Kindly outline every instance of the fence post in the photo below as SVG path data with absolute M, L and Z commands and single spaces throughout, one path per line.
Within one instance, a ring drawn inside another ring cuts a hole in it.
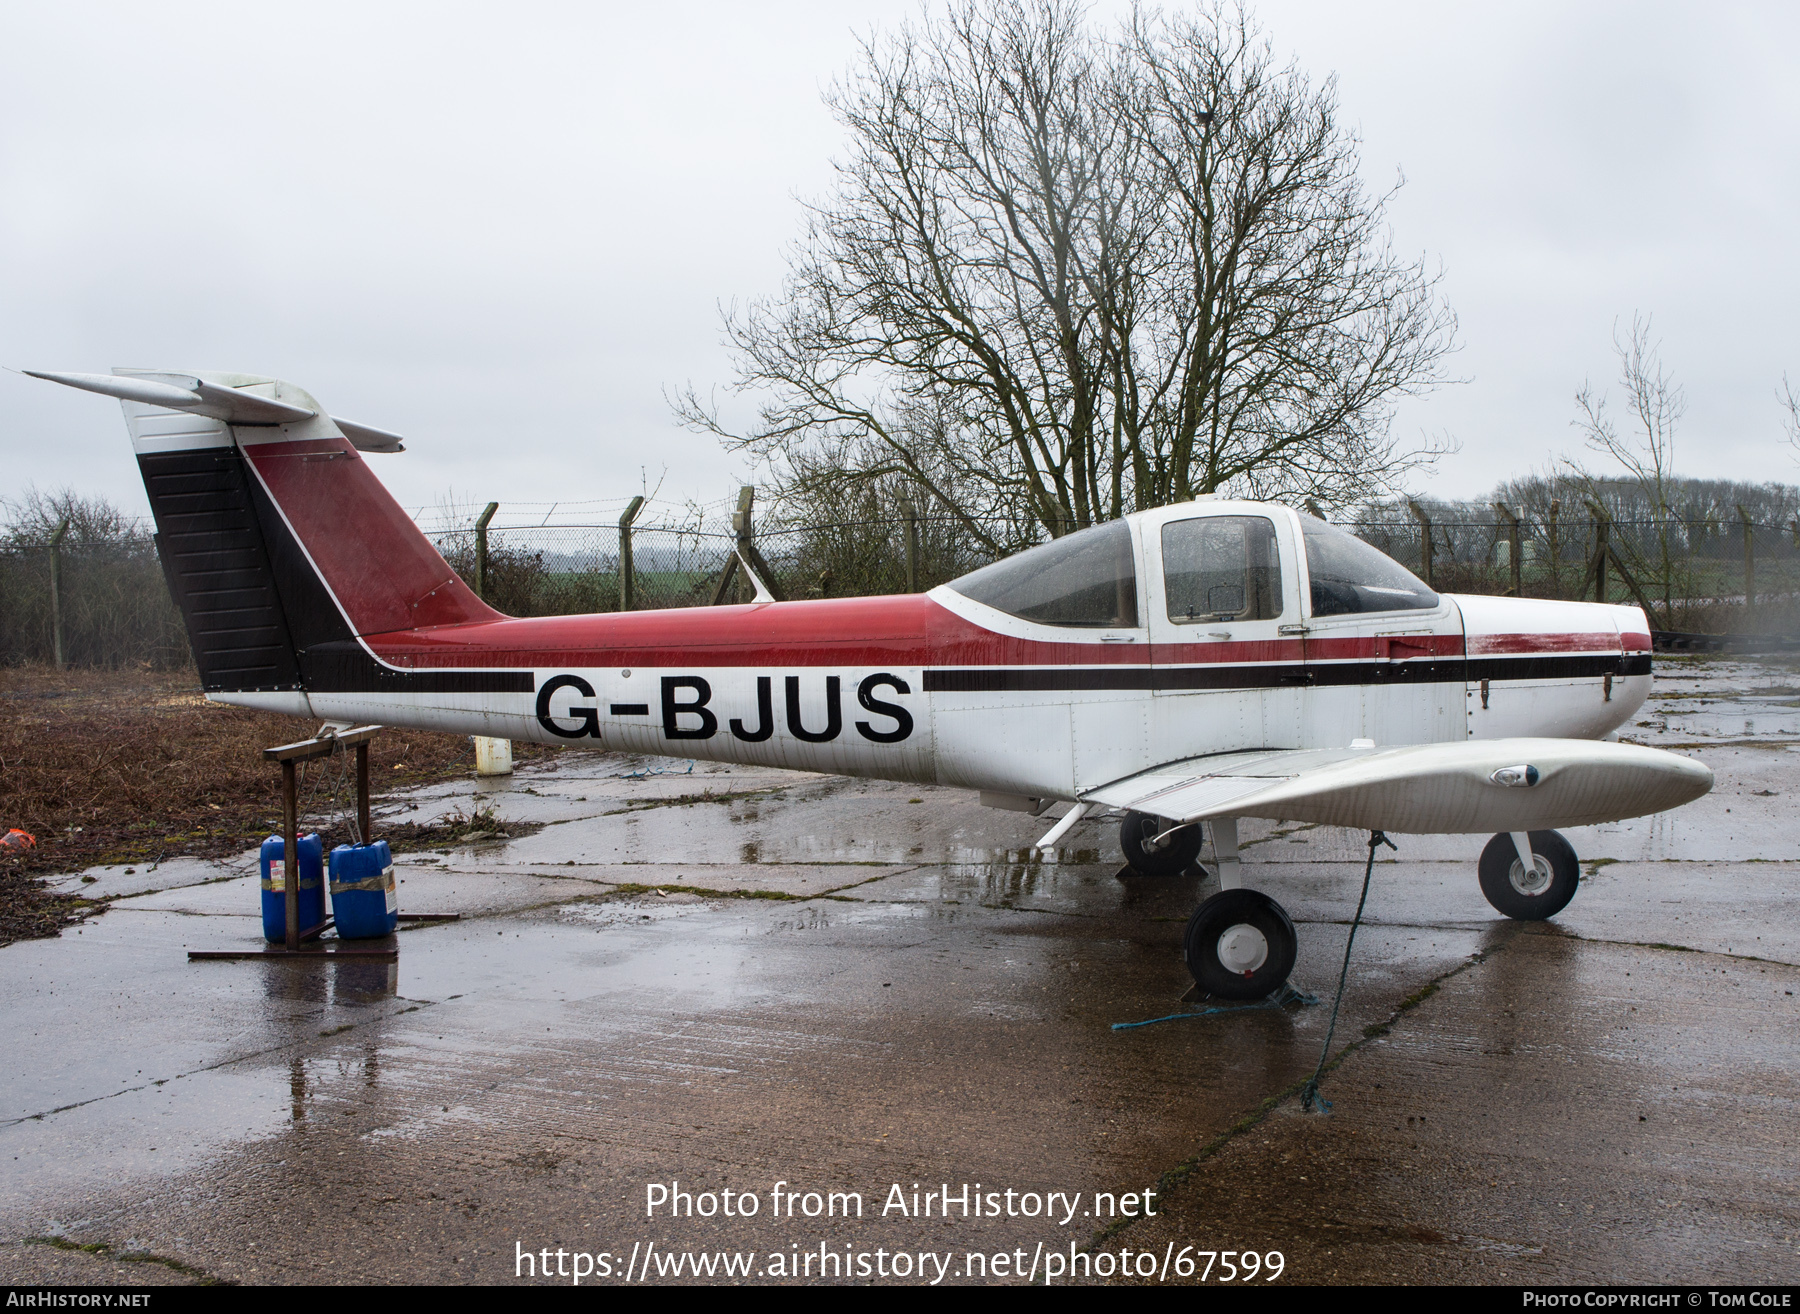
M 1596 593 L 1596 601 L 1605 603 L 1608 589 L 1608 559 L 1610 555 L 1610 521 L 1602 510 L 1596 506 L 1596 517 L 1594 521 L 1595 557 L 1593 565 Z
M 740 559 L 747 568 L 759 575 L 772 598 L 777 601 L 785 601 L 783 592 L 773 573 L 754 542 L 752 511 L 755 487 L 746 485 L 741 487 L 737 511 L 731 516 L 737 550 L 726 564 L 712 600 L 712 605 L 722 605 L 726 600 L 732 583 L 736 575 Z
M 738 528 L 738 549 L 747 565 L 758 573 L 772 598 L 777 601 L 786 601 L 785 594 L 771 567 L 763 557 L 755 543 L 751 510 L 754 494 L 753 486 L 743 486 L 740 495 L 740 512 L 734 519 L 734 528 Z
M 1435 588 L 1433 562 L 1432 521 L 1425 510 L 1416 500 L 1409 499 L 1407 504 L 1409 509 L 1421 527 L 1422 540 L 1421 549 L 1421 572 L 1425 583 L 1431 588 Z
M 918 592 L 918 552 L 919 548 L 918 515 L 915 504 L 909 499 L 902 499 L 900 503 L 902 514 L 906 522 L 905 563 L 906 590 L 909 594 Z
M 510 740 L 484 736 L 472 736 L 477 776 L 509 776 L 513 770 Z M 474 592 L 486 602 L 488 594 L 488 527 L 498 508 L 497 501 L 488 504 L 475 522 L 475 572 Z M 365 767 L 364 759 L 359 756 L 359 770 Z M 365 820 L 363 842 L 368 843 Z M 365 750 L 366 745 L 359 745 L 359 754 Z
M 1522 597 L 1522 559 L 1519 517 L 1502 502 L 1494 502 L 1492 506 L 1507 526 L 1509 547 L 1509 560 L 1512 596 Z
M 619 521 L 619 559 L 620 611 L 629 611 L 633 609 L 635 600 L 634 566 L 632 540 L 632 526 L 644 503 L 644 496 L 634 496 Z
M 1747 620 L 1753 615 L 1755 604 L 1755 584 L 1754 523 L 1750 515 L 1740 503 L 1736 508 L 1742 525 L 1744 560 L 1744 584 L 1746 616 Z
M 488 558 L 488 525 L 498 509 L 498 502 L 490 502 L 477 519 L 475 526 L 475 577 L 474 590 L 485 602 L 488 596 L 487 576 Z
M 734 551 L 728 556 L 712 598 L 711 605 L 723 605 L 728 601 L 732 586 L 740 569 L 739 552 L 750 527 L 750 513 L 754 495 L 753 486 L 743 486 L 740 490 L 738 509 L 731 518 L 736 544 Z
M 1560 548 L 1559 523 L 1560 501 L 1553 498 L 1548 507 L 1546 523 L 1546 532 L 1550 562 L 1551 586 L 1552 594 L 1557 597 L 1561 595 L 1560 572 Z
M 53 654 L 55 669 L 62 670 L 65 666 L 63 619 L 61 602 L 60 557 L 60 545 L 70 526 L 70 517 L 64 516 L 60 520 L 50 540 L 49 547 L 49 568 L 53 639 Z

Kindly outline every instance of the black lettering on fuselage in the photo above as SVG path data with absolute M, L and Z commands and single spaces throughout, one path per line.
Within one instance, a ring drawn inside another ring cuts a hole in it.
M 838 737 L 842 729 L 842 718 L 839 676 L 827 676 L 825 681 L 827 709 L 826 727 L 822 732 L 807 731 L 802 722 L 800 704 L 800 677 L 790 675 L 785 678 L 786 709 L 788 729 L 797 739 L 812 743 L 828 742 Z
M 571 674 L 562 674 L 547 680 L 539 690 L 535 707 L 536 717 L 540 725 L 552 734 L 565 739 L 601 738 L 598 709 L 591 707 L 572 707 L 558 716 L 553 716 L 550 709 L 553 695 L 564 688 L 573 689 L 582 697 L 592 698 L 595 692 L 592 686 L 582 678 Z M 578 728 L 570 730 L 559 724 L 558 720 L 575 720 Z
M 737 739 L 746 742 L 763 742 L 772 736 L 775 726 L 772 702 L 772 679 L 767 676 L 759 676 L 756 681 L 758 714 L 757 729 L 748 731 L 740 718 L 733 718 L 728 722 L 732 733 Z
M 706 740 L 719 734 L 721 714 L 712 709 L 713 687 L 707 678 L 697 675 L 660 676 L 660 708 L 663 736 L 670 740 Z M 884 744 L 910 739 L 916 724 L 912 713 L 899 703 L 877 695 L 889 690 L 901 696 L 912 693 L 908 681 L 889 671 L 864 676 L 855 690 L 859 706 L 874 716 L 893 721 L 891 730 L 863 719 L 855 722 L 856 731 L 869 742 Z M 537 718 L 547 731 L 564 739 L 601 738 L 597 708 L 574 706 L 552 715 L 551 704 L 553 694 L 567 688 L 586 698 L 594 698 L 594 687 L 579 676 L 564 673 L 547 680 L 539 691 L 536 706 Z M 840 737 L 844 728 L 841 679 L 836 674 L 823 677 L 826 708 L 822 729 L 808 729 L 801 706 L 801 675 L 783 676 L 786 728 L 794 738 L 807 743 L 827 743 Z M 775 736 L 776 724 L 772 676 L 756 676 L 756 716 L 753 725 L 733 716 L 727 722 L 732 737 L 747 743 L 761 743 Z M 613 716 L 645 715 L 649 709 L 643 704 L 611 704 Z
M 707 707 L 711 697 L 710 682 L 699 676 L 666 676 L 661 678 L 661 704 L 663 732 L 667 739 L 708 739 L 714 736 L 718 727 L 717 717 Z M 679 721 L 682 715 L 698 716 L 700 724 L 694 728 L 683 728 Z M 675 693 L 685 689 L 697 695 L 692 701 L 678 702 Z
M 856 721 L 856 728 L 864 738 L 877 743 L 895 743 L 911 736 L 914 725 L 913 718 L 907 709 L 895 703 L 883 701 L 872 696 L 875 690 L 885 685 L 902 695 L 910 693 L 909 685 L 897 675 L 881 672 L 869 676 L 862 680 L 857 689 L 858 703 L 867 711 L 876 715 L 893 719 L 897 723 L 892 731 L 878 731 L 867 721 Z

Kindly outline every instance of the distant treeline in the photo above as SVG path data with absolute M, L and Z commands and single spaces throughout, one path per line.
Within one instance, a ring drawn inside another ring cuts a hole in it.
M 1567 476 L 1532 476 L 1503 483 L 1484 499 L 1450 500 L 1422 497 L 1416 499 L 1437 523 L 1495 524 L 1497 502 L 1523 518 L 1541 524 L 1550 518 L 1553 503 L 1562 522 L 1579 523 L 1590 517 L 1589 502 L 1598 502 L 1608 515 L 1619 522 L 1653 522 L 1659 518 L 1655 501 L 1642 482 L 1626 479 L 1595 479 L 1571 474 Z M 1715 537 L 1740 525 L 1739 506 L 1760 526 L 1790 528 L 1800 509 L 1800 487 L 1775 482 L 1755 483 L 1727 480 L 1677 478 L 1670 480 L 1665 514 L 1699 536 L 1707 532 Z M 1345 522 L 1375 522 L 1413 518 L 1404 499 L 1388 499 L 1347 508 L 1331 518 Z

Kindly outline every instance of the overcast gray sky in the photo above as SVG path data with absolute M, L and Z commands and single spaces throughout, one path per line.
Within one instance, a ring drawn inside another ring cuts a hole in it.
M 667 497 L 720 498 L 749 468 L 670 420 L 664 388 L 729 380 L 717 305 L 776 292 L 803 196 L 823 191 L 842 139 L 819 94 L 855 58 L 857 35 L 917 13 L 911 1 L 659 4 L 113 4 L 0 0 L 0 365 L 90 371 L 125 365 L 271 373 L 307 388 L 335 413 L 407 435 L 407 454 L 370 460 L 408 507 L 497 499 L 511 507 L 629 496 L 646 476 Z M 1255 11 L 1277 47 L 1319 78 L 1334 73 L 1372 184 L 1408 178 L 1391 211 L 1397 245 L 1441 261 L 1464 346 L 1449 368 L 1464 381 L 1402 406 L 1401 435 L 1448 433 L 1462 446 L 1418 486 L 1436 496 L 1474 495 L 1574 448 L 1572 396 L 1585 377 L 1610 382 L 1613 320 L 1653 311 L 1667 362 L 1689 392 L 1676 458 L 1682 473 L 1793 481 L 1800 471 L 1781 438 L 1775 391 L 1785 370 L 1800 378 L 1794 322 L 1800 110 L 1800 10 L 1768 6 L 1331 4 L 1265 0 Z M 0 446 L 8 488 L 69 486 L 145 510 L 116 403 L 0 372 Z

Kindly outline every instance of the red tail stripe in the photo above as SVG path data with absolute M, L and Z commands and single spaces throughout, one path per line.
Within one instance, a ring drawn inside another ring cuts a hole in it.
M 356 633 L 365 635 L 499 620 L 501 615 L 485 605 L 449 567 L 346 440 L 249 443 L 243 450 L 343 609 Z

